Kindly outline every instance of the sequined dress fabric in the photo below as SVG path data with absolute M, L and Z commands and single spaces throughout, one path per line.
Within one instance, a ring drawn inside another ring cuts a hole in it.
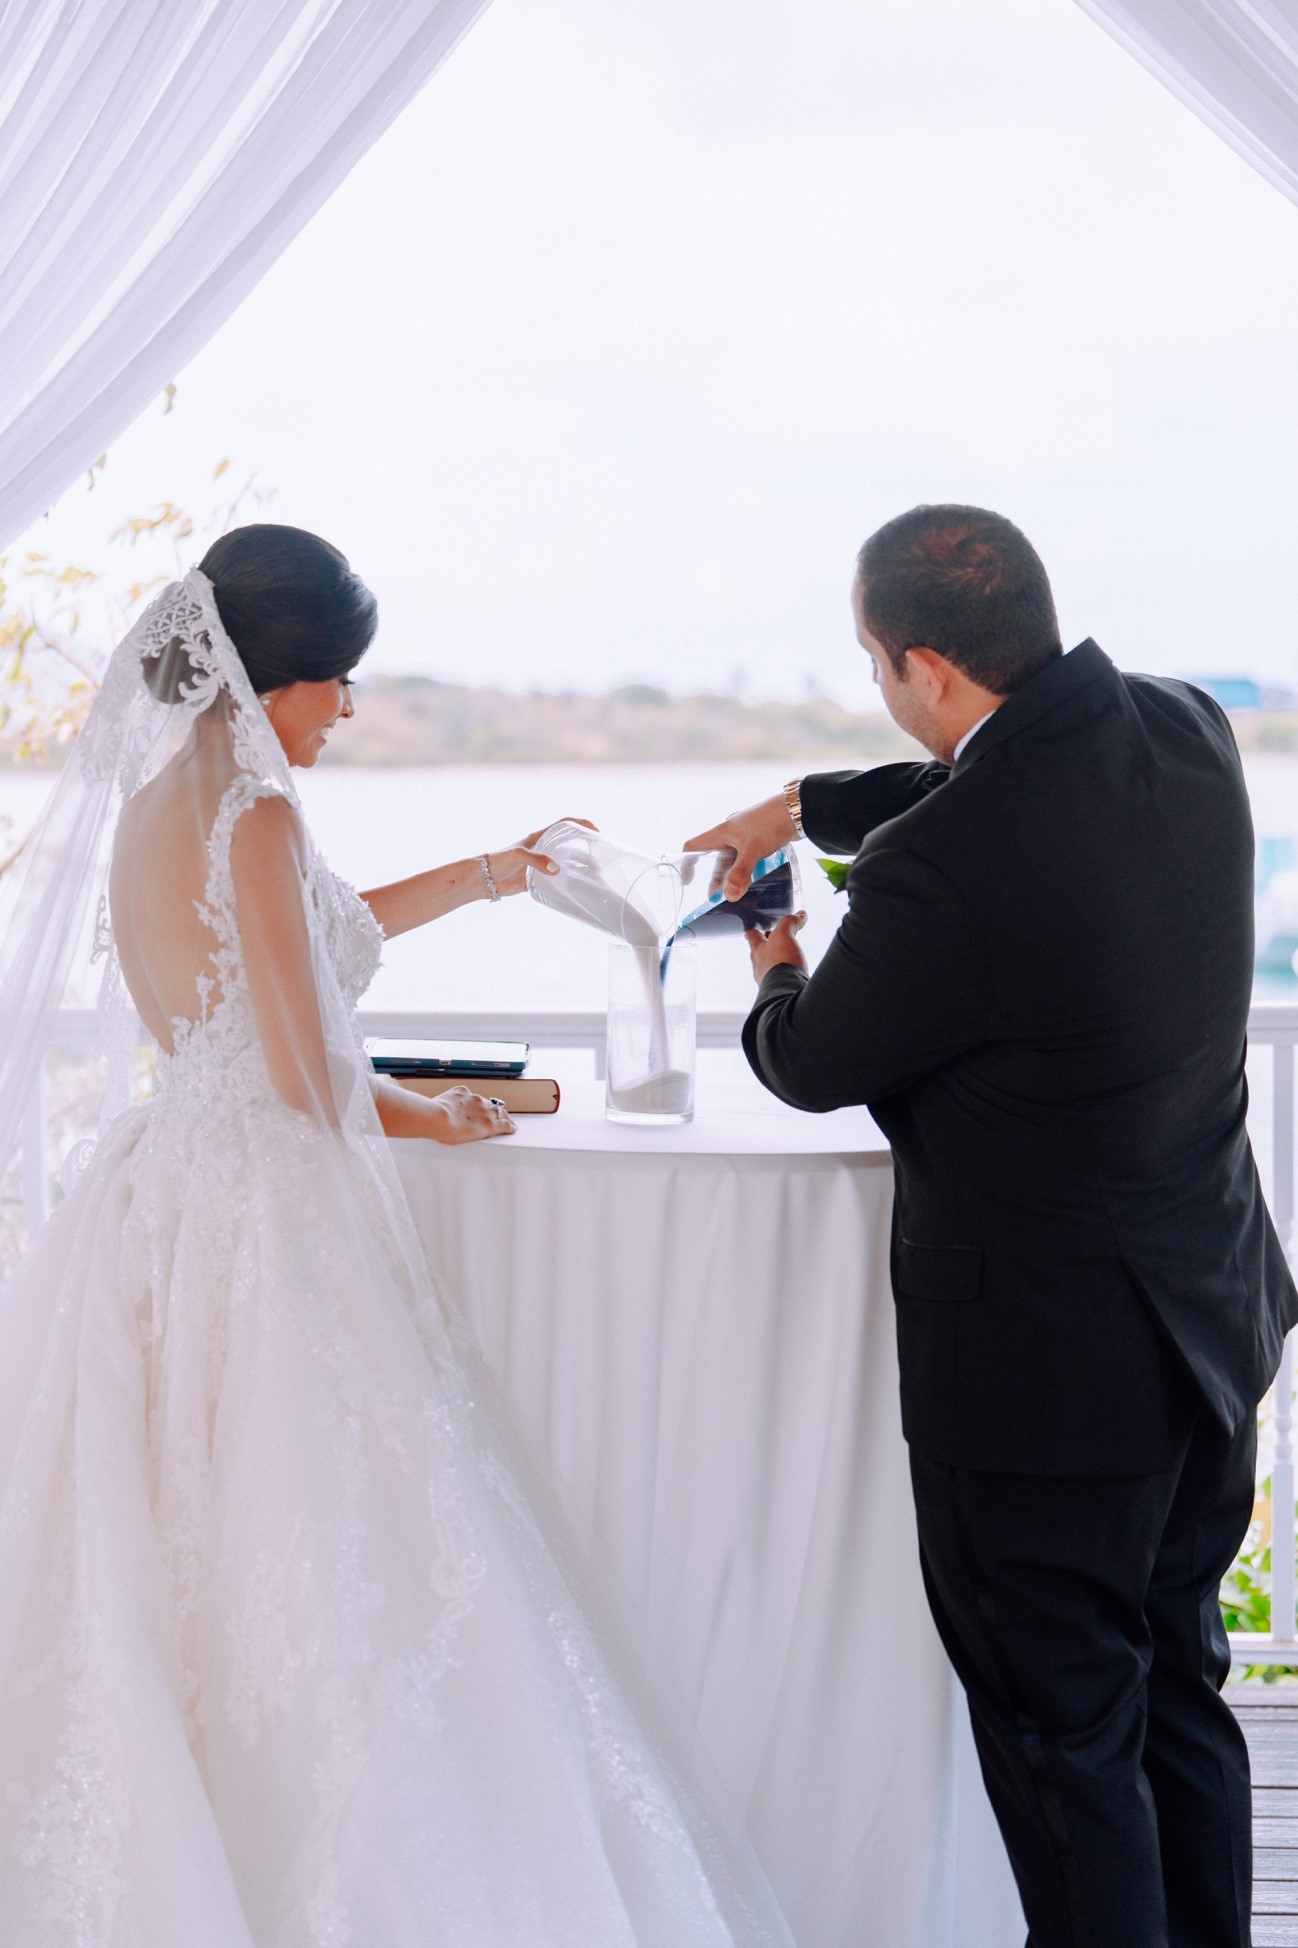
M 281 1101 L 271 1084 L 250 1005 L 229 871 L 229 831 L 258 785 L 237 783 L 212 832 L 206 918 L 217 942 L 219 999 L 175 1033 L 155 1098 L 118 1116 L 0 1300 L 0 1940 L 14 1948 L 718 1948 L 773 1938 L 718 1897 L 719 1873 L 583 1608 L 572 1596 L 542 1522 L 485 1421 L 446 1310 L 426 1283 L 379 1136 L 325 1127 Z M 366 906 L 312 852 L 304 892 L 332 983 L 353 1008 L 376 969 L 382 939 Z

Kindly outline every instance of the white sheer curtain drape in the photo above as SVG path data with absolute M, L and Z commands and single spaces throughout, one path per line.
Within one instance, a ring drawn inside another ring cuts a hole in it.
M 0 7 L 0 453 L 0 545 L 27 526 L 94 459 L 220 326 L 375 139 L 407 104 L 487 4 L 487 0 L 13 0 Z
M 1080 5 L 1291 200 L 1298 201 L 1298 0 L 1077 0 Z

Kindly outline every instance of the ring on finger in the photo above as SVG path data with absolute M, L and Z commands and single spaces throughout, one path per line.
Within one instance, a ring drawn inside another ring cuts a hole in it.
M 498 1113 L 504 1113 L 506 1106 L 504 1100 L 493 1096 L 487 1099 L 490 1107 Z

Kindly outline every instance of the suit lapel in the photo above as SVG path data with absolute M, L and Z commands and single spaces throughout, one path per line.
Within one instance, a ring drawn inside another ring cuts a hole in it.
M 997 744 L 1010 738 L 1102 677 L 1114 675 L 1114 664 L 1090 637 L 1068 653 L 1056 659 L 1018 691 L 1005 700 L 975 734 L 952 768 L 952 776 L 961 775 Z

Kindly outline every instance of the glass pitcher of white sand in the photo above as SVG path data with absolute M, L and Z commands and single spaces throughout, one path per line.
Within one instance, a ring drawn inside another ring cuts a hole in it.
M 536 846 L 560 868 L 557 874 L 528 873 L 529 891 L 538 902 L 610 935 L 606 1113 L 614 1121 L 666 1124 L 689 1121 L 693 1114 L 696 1033 L 695 936 L 769 925 L 794 907 L 799 886 L 795 857 L 789 849 L 759 863 L 748 893 L 738 902 L 726 901 L 722 887 L 734 853 L 684 854 L 652 860 L 571 821 L 563 819 L 544 831 Z M 691 890 L 690 910 L 681 917 Z

